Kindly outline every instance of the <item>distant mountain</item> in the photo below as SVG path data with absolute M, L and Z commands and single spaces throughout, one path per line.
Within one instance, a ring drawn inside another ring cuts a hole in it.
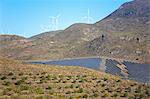
M 20 36 L 14 35 L 0 35 L 0 55 L 3 57 L 9 57 L 7 58 L 14 57 L 18 57 L 19 53 L 26 47 L 29 46 L 29 44 L 28 46 L 29 42 L 30 41 L 26 40 L 26 38 Z
M 14 35 L 0 35 L 0 39 L 1 43 L 3 41 L 9 41 L 18 40 L 25 39 L 25 38 L 20 36 Z
M 33 59 L 37 60 L 38 59 L 61 59 L 65 57 L 69 57 L 90 56 L 97 55 L 104 56 L 121 58 L 135 60 L 142 62 L 149 63 L 148 59 L 150 52 L 150 35 L 149 31 L 150 23 L 150 0 L 133 0 L 135 1 L 128 2 L 122 5 L 115 11 L 111 14 L 105 18 L 99 21 L 94 24 L 87 24 L 79 23 L 71 25 L 71 26 L 64 30 L 59 31 L 55 31 L 43 33 L 32 37 L 31 38 L 23 39 L 11 42 L 0 43 L 1 46 L 5 46 L 0 48 L 0 52 L 3 53 L 4 56 L 8 56 L 12 58 L 19 59 L 29 59 L 27 60 Z M 0 39 L 4 39 L 1 35 Z M 6 45 L 8 44 L 9 46 Z
M 100 21 L 95 23 L 94 26 L 98 27 L 100 31 L 99 32 L 101 36 L 87 43 L 80 46 L 80 50 L 79 48 L 73 49 L 76 52 L 71 52 L 72 56 L 81 55 L 81 56 L 90 55 L 99 55 L 113 57 L 123 58 L 140 61 L 141 62 L 150 62 L 148 59 L 150 52 L 150 5 L 150 0 L 133 0 L 135 1 L 128 2 L 119 7 L 119 9 L 118 9 L 108 16 L 107 17 Z
M 66 42 L 70 43 L 79 44 L 86 41 L 90 41 L 99 36 L 99 28 L 95 27 L 94 25 L 90 24 L 76 23 L 78 24 L 74 24 L 72 25 L 66 29 L 61 33 L 57 34 L 53 37 L 53 41 L 54 40 L 58 42 L 68 43 Z
M 48 39 L 63 31 L 64 30 L 57 30 L 59 31 L 54 31 L 46 32 L 33 36 L 28 39 L 38 39 L 36 40 L 40 39 L 44 39 L 42 38 L 47 39 Z

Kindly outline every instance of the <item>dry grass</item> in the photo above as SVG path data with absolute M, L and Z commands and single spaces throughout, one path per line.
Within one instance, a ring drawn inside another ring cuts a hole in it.
M 15 61 L 1 58 L 0 63 L 0 99 L 3 98 L 17 98 L 21 99 L 32 98 L 42 99 L 49 98 L 55 98 L 53 99 L 60 98 L 76 99 L 81 98 L 94 98 L 92 99 L 98 98 L 96 99 L 105 98 L 130 98 L 128 99 L 137 98 L 150 98 L 150 92 L 149 94 L 150 85 L 148 84 L 140 84 L 132 81 L 126 80 L 121 80 L 119 77 L 115 76 L 89 69 L 87 69 L 79 67 L 69 67 L 57 66 L 37 65 L 25 64 L 18 61 Z

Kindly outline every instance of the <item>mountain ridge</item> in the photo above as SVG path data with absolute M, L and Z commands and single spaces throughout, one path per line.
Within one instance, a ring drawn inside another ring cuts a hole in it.
M 15 56 L 15 59 L 23 59 L 27 60 L 34 59 L 34 60 L 41 59 L 62 59 L 68 57 L 93 56 L 93 55 L 100 56 L 105 56 L 121 58 L 127 58 L 132 60 L 136 60 L 142 62 L 150 62 L 147 60 L 149 53 L 149 46 L 148 44 L 150 36 L 149 33 L 150 19 L 149 21 L 150 11 L 149 0 L 139 1 L 141 0 L 133 0 L 135 1 L 128 2 L 122 5 L 115 11 L 114 12 L 103 19 L 93 24 L 91 24 L 77 23 L 70 26 L 64 30 L 59 31 L 56 34 L 54 30 L 54 36 L 52 32 L 49 32 L 42 34 L 26 39 L 31 44 L 25 43 L 23 48 L 19 49 L 20 54 Z M 16 46 L 13 46 L 13 50 L 10 51 L 11 54 L 15 52 L 15 54 L 18 49 L 18 48 L 15 49 Z M 6 51 L 5 50 L 9 50 L 9 47 L 4 50 L 1 50 L 1 53 Z M 127 44 L 133 44 L 131 45 L 126 46 L 128 45 Z M 13 54 L 11 58 L 14 58 Z M 18 45 L 20 44 L 19 42 Z
M 148 61 L 149 49 L 149 40 L 150 36 L 149 29 L 150 24 L 149 26 L 150 21 L 149 19 L 150 15 L 150 11 L 149 0 L 141 1 L 135 0 L 137 1 L 134 1 L 128 2 L 122 5 L 115 11 L 111 14 L 105 18 L 95 23 L 94 25 L 99 28 L 101 35 L 93 40 L 84 44 L 79 47 L 80 48 L 78 51 L 78 48 L 74 49 L 75 52 L 70 53 L 76 53 L 71 56 L 81 55 L 79 56 L 90 55 L 96 55 L 114 57 L 121 58 L 125 58 L 142 62 L 150 63 L 149 59 Z M 136 13 L 132 13 L 132 10 L 127 11 L 129 10 L 126 9 L 132 9 L 133 7 L 136 11 Z M 133 44 L 131 45 L 126 45 L 128 44 Z

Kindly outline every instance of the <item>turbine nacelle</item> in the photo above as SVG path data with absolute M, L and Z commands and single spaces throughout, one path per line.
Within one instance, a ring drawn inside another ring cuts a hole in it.
M 93 19 L 90 15 L 90 12 L 88 8 L 88 11 L 87 16 L 82 17 L 83 20 L 87 20 L 87 23 L 89 23 L 94 20 Z
M 58 24 L 59 18 L 61 15 L 62 14 L 58 14 L 56 17 L 52 16 L 53 17 L 50 17 L 52 24 L 52 29 L 54 30 L 58 30 Z

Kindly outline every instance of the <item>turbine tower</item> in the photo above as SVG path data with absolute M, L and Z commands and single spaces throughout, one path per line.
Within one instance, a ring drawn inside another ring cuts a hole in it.
M 7 28 L 6 33 L 6 34 L 10 34 L 10 32 Z
M 49 28 L 42 25 L 41 24 L 41 28 L 42 32 L 46 32 L 49 31 Z
M 26 33 L 24 31 L 22 36 L 25 37 L 26 35 Z
M 58 30 L 58 23 L 60 15 L 59 13 L 56 17 L 53 16 L 49 18 L 51 18 L 52 26 L 53 31 L 54 30 Z
M 83 17 L 84 20 L 87 20 L 87 23 L 91 23 L 89 22 L 93 21 L 93 19 L 90 15 L 90 10 L 88 8 L 88 11 L 87 16 Z

